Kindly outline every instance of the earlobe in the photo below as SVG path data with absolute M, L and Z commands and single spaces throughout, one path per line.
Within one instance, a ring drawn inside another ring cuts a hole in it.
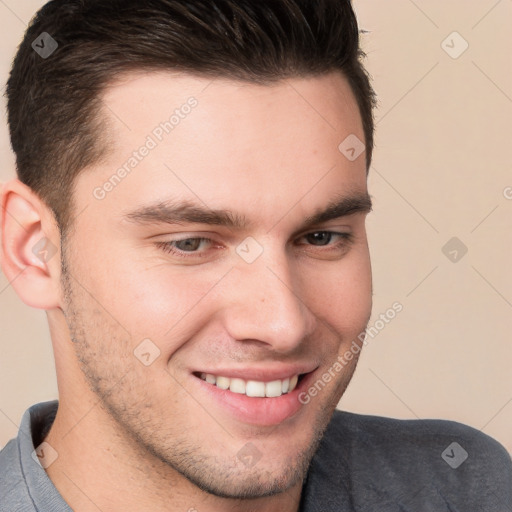
M 1 218 L 0 229 L 1 239 L 0 262 L 5 276 L 20 298 L 29 306 L 46 310 L 59 307 L 60 259 L 58 228 L 49 209 L 39 197 L 28 187 L 15 179 L 4 184 L 0 191 Z

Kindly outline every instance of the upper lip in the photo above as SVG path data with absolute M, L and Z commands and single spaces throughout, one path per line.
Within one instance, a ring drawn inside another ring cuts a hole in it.
M 309 373 L 315 370 L 317 366 L 302 364 L 304 365 L 275 365 L 272 367 L 266 366 L 265 368 L 261 367 L 260 368 L 253 366 L 245 368 L 227 368 L 203 369 L 192 372 L 200 374 L 202 373 L 231 378 L 239 378 L 245 380 L 252 380 L 266 382 L 277 380 L 283 380 L 298 375 Z

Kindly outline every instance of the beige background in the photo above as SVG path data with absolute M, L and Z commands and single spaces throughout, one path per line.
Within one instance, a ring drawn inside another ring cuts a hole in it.
M 512 453 L 512 273 L 509 267 L 512 250 L 512 187 L 511 127 L 512 119 L 512 32 L 512 0 L 356 0 L 355 5 L 361 27 L 371 32 L 363 36 L 368 65 L 379 97 L 376 152 L 368 184 L 376 206 L 369 218 L 369 231 L 374 273 L 374 313 L 370 326 L 397 300 L 404 309 L 368 343 L 353 381 L 339 407 L 358 412 L 404 418 L 445 418 L 467 423 L 500 440 Z M 57 397 L 53 358 L 45 314 L 24 305 L 0 273 L 0 447 L 15 434 L 23 411 L 33 403 Z M 0 0 L 0 81 L 5 83 L 13 54 L 29 19 L 43 2 L 35 0 Z M 0 128 L 0 182 L 14 177 L 14 165 L 6 131 L 3 100 Z M 462 259 L 460 250 L 448 256 L 460 258 L 452 263 L 441 249 L 454 236 L 469 249 Z M 469 46 L 459 57 L 466 41 Z

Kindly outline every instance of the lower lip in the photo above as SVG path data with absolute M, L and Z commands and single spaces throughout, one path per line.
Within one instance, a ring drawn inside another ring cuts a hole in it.
M 270 426 L 277 425 L 297 414 L 304 405 L 299 401 L 299 394 L 305 389 L 307 389 L 308 381 L 312 378 L 313 371 L 308 374 L 304 375 L 294 390 L 290 392 L 277 397 L 266 398 L 262 397 L 249 397 L 244 394 L 240 394 L 222 389 L 213 384 L 208 383 L 193 375 L 192 378 L 198 383 L 201 388 L 202 392 L 206 393 L 213 401 L 238 420 L 244 423 L 260 426 Z

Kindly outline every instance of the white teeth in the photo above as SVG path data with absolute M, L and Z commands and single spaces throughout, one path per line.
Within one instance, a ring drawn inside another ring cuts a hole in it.
M 282 393 L 282 382 L 279 380 L 275 380 L 277 381 L 272 381 L 265 384 L 265 396 L 268 397 L 277 397 L 281 395 Z
M 237 378 L 232 378 L 229 386 L 229 390 L 232 392 L 241 394 L 245 394 L 246 392 L 246 384 L 244 380 Z
M 292 392 L 296 388 L 298 381 L 298 375 L 281 380 L 277 380 L 266 382 L 250 380 L 246 381 L 239 378 L 231 378 L 205 373 L 201 373 L 200 378 L 210 384 L 215 385 L 220 388 L 226 390 L 239 394 L 245 394 L 250 397 L 278 397 L 283 394 Z
M 298 376 L 296 375 L 290 379 L 289 388 L 289 392 L 293 391 L 296 387 L 298 382 Z
M 264 382 L 252 381 L 247 381 L 246 388 L 246 395 L 252 397 L 265 397 L 265 384 Z
M 230 386 L 230 379 L 226 377 L 224 377 L 218 376 L 220 377 L 216 377 L 216 386 L 222 389 L 228 389 Z

